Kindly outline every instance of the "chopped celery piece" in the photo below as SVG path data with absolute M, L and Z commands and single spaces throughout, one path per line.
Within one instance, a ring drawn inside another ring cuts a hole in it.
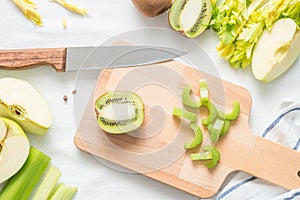
M 49 164 L 51 159 L 46 155 L 37 149 L 31 146 L 29 155 L 25 163 L 21 169 L 11 178 L 0 194 L 0 200 L 21 200 L 28 199 L 31 193 L 38 182 L 47 168 Z
M 46 176 L 43 179 L 37 190 L 32 199 L 33 200 L 39 200 L 48 199 L 51 193 L 54 189 L 57 183 L 59 178 L 61 175 L 61 171 L 56 167 L 52 165 L 51 165 L 47 172 Z
M 199 126 L 195 123 L 191 123 L 190 126 L 191 129 L 193 129 L 195 135 L 193 140 L 191 142 L 183 144 L 185 145 L 183 146 L 187 149 L 195 148 L 196 147 L 200 144 L 201 144 L 203 139 L 203 135 L 201 130 Z
M 182 103 L 186 106 L 193 108 L 199 108 L 201 106 L 201 102 L 199 101 L 193 100 L 190 95 L 191 91 L 192 91 L 192 87 L 189 85 L 187 85 L 184 89 L 182 95 L 181 94 L 182 98 Z
M 199 160 L 211 160 L 212 158 L 212 153 L 210 152 L 202 152 L 198 153 L 194 153 L 190 154 L 190 159 L 194 161 Z
M 224 125 L 220 134 L 220 136 L 221 136 L 225 135 L 228 131 L 230 127 L 230 121 L 229 120 L 225 120 L 224 123 Z
M 193 113 L 186 110 L 180 109 L 182 108 L 175 107 L 173 110 L 173 115 L 176 116 L 190 120 L 192 122 L 196 122 L 197 118 L 197 115 Z
M 207 80 L 205 79 L 200 79 L 199 82 L 200 90 L 200 94 L 201 102 L 207 102 L 209 99 L 209 93 L 207 84 Z
M 213 124 L 209 124 L 208 128 L 210 132 L 210 137 L 212 142 L 217 142 L 222 132 L 224 125 L 224 121 L 219 119 L 216 119 L 214 123 Z
M 210 152 L 211 152 L 212 156 L 212 160 L 211 158 L 210 162 L 208 162 L 206 166 L 208 166 L 206 167 L 210 169 L 214 168 L 219 161 L 220 159 L 220 153 L 215 147 L 209 146 L 205 146 L 203 147 L 205 151 Z
M 208 111 L 209 111 L 209 115 L 206 118 L 202 119 L 202 123 L 203 125 L 207 125 L 216 119 L 218 115 L 218 112 L 216 108 L 212 102 L 210 101 L 206 101 L 208 102 L 202 102 L 205 107 L 207 107 Z
M 57 187 L 57 188 L 54 193 L 53 196 L 49 199 L 52 200 L 69 200 L 73 199 L 73 198 L 76 193 L 78 189 L 75 187 L 68 186 L 62 183 Z
M 229 113 L 225 113 L 222 111 L 218 111 L 218 114 L 220 118 L 227 120 L 233 120 L 237 119 L 238 116 L 240 112 L 240 105 L 238 101 L 234 101 L 233 104 L 233 108 L 231 112 Z

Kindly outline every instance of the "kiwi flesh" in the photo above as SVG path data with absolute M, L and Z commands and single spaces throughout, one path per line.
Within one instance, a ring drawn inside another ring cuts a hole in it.
M 212 5 L 210 0 L 174 0 L 169 12 L 169 24 L 173 29 L 190 38 L 194 38 L 200 35 L 208 26 L 210 22 L 212 15 Z
M 144 120 L 144 105 L 141 98 L 136 94 L 130 91 L 116 90 L 117 91 L 107 92 L 100 96 L 95 102 L 95 109 L 97 117 L 98 124 L 100 128 L 101 128 L 106 132 L 116 134 L 120 134 L 132 131 L 140 127 Z

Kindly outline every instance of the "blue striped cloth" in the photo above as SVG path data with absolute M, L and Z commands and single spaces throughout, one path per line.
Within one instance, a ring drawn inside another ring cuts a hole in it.
M 221 200 L 244 200 L 248 199 L 255 200 L 267 200 L 271 199 L 282 200 L 293 200 L 300 199 L 300 188 L 295 190 L 289 191 L 260 179 L 254 176 L 252 176 L 243 172 L 238 172 L 226 185 L 218 194 L 218 195 L 212 199 Z M 269 126 L 265 130 L 261 136 L 268 139 L 299 151 L 300 149 L 300 103 L 296 103 L 289 101 L 284 101 L 279 112 L 274 118 Z M 300 162 L 299 165 L 300 168 Z

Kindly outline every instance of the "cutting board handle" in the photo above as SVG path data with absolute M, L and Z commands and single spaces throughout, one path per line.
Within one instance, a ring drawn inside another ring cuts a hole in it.
M 251 174 L 255 174 L 256 176 L 283 187 L 289 190 L 295 189 L 300 187 L 300 152 L 279 144 L 258 136 L 253 137 L 257 137 L 254 148 L 248 153 L 248 157 L 245 157 L 240 161 L 239 166 L 240 170 L 247 172 Z
M 45 49 L 35 49 L 13 50 L 0 50 L 0 69 L 15 70 L 19 69 L 18 70 L 31 68 L 36 67 L 42 65 L 48 65 L 53 66 L 53 67 L 57 72 L 61 72 L 65 71 L 66 53 L 66 48 L 47 48 Z

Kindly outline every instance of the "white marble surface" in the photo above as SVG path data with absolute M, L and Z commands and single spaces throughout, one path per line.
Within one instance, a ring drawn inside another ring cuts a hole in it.
M 31 144 L 42 150 L 52 158 L 52 163 L 60 168 L 63 174 L 60 180 L 67 184 L 77 186 L 79 190 L 75 199 L 142 199 L 146 200 L 159 199 L 163 200 L 188 199 L 193 200 L 198 198 L 156 181 L 138 174 L 127 173 L 115 170 L 100 163 L 91 156 L 77 149 L 73 143 L 73 137 L 75 133 L 77 124 L 74 116 L 73 97 L 72 92 L 76 85 L 76 72 L 57 73 L 48 66 L 24 71 L 10 71 L 0 70 L 0 77 L 13 76 L 28 81 L 39 89 L 48 102 L 53 113 L 54 121 L 53 126 L 44 137 L 29 135 Z M 36 0 L 38 10 L 43 17 L 44 27 L 35 26 L 23 16 L 10 0 L 1 0 L 0 13 L 0 49 L 25 48 L 60 47 L 71 46 L 98 45 L 118 34 L 150 27 L 169 28 L 166 14 L 153 18 L 144 17 L 137 12 L 130 0 L 93 1 L 89 0 L 83 1 L 77 0 L 73 1 L 89 10 L 89 15 L 85 17 L 79 16 L 64 9 L 50 1 Z M 283 97 L 300 101 L 300 77 L 300 65 L 299 61 L 283 76 L 269 84 L 260 83 L 253 78 L 249 69 L 243 70 L 237 70 L 230 68 L 226 62 L 218 57 L 215 48 L 218 41 L 216 36 L 212 31 L 207 31 L 196 40 L 205 50 L 215 64 L 218 72 L 222 78 L 248 88 L 253 97 L 253 105 L 249 123 L 254 133 L 260 134 L 277 110 Z M 67 28 L 63 30 L 62 21 L 63 16 L 67 22 Z M 63 101 L 64 94 L 69 97 L 68 102 Z M 96 76 L 91 74 L 92 79 Z

